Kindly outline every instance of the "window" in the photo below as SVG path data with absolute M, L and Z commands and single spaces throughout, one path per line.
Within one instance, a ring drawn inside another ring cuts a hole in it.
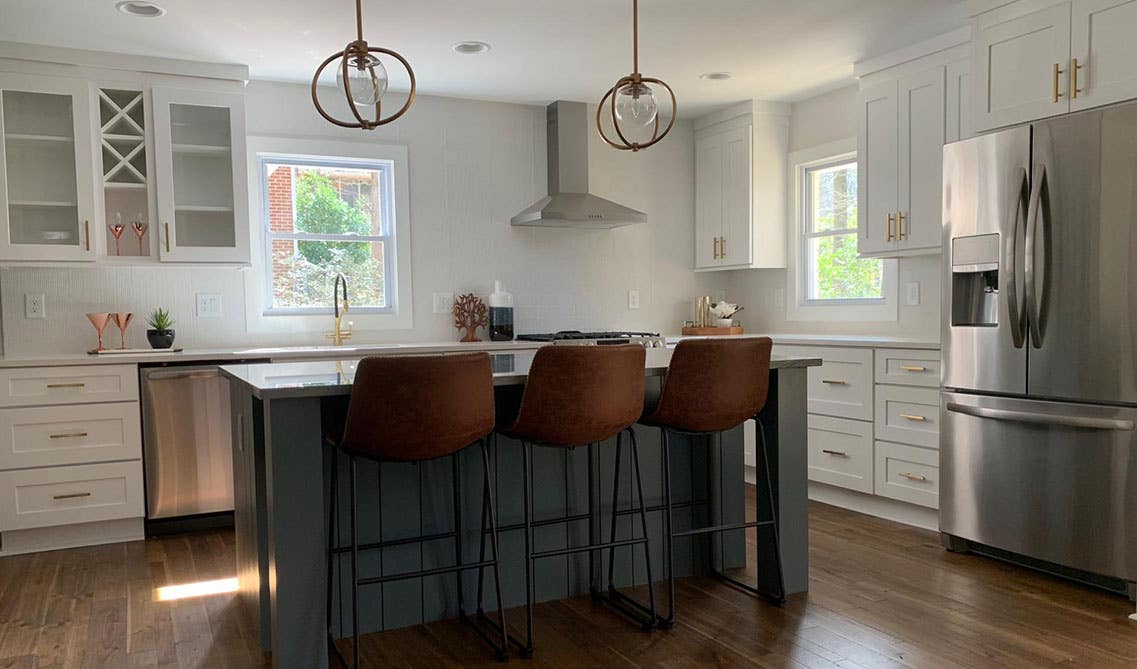
M 883 260 L 858 258 L 857 164 L 854 157 L 843 156 L 826 162 L 803 167 L 801 203 L 802 221 L 802 278 L 804 282 L 802 295 L 806 301 L 828 303 L 860 301 L 879 301 L 883 299 Z
M 793 204 L 791 245 L 786 301 L 787 321 L 888 321 L 897 319 L 896 280 L 896 261 L 858 257 L 858 170 L 855 138 L 793 153 L 790 157 L 789 200 Z
M 308 158 L 260 156 L 259 163 L 266 248 L 266 312 L 271 313 L 321 313 L 333 311 L 334 278 L 342 272 L 348 280 L 351 309 L 357 313 L 388 311 L 393 306 L 392 287 L 388 270 L 393 264 L 393 171 L 391 161 L 332 158 Z

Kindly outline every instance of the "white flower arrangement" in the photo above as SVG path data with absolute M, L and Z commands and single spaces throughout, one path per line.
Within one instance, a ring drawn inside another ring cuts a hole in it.
M 728 302 L 723 301 L 711 305 L 710 310 L 711 315 L 717 319 L 728 319 L 733 317 L 738 312 L 742 310 L 742 307 Z

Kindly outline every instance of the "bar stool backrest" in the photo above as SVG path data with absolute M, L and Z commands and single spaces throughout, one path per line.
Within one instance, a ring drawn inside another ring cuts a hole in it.
M 547 346 L 537 350 L 530 368 L 517 419 L 508 434 L 528 441 L 565 446 L 585 445 L 610 438 L 635 423 L 642 413 L 645 387 L 645 348 L 635 344 L 599 346 Z
M 494 425 L 494 394 L 490 357 L 485 353 L 463 353 L 458 354 L 419 356 L 381 356 L 364 358 L 358 364 L 349 403 L 342 447 L 349 452 L 376 460 L 414 462 L 447 456 L 490 434 Z
M 768 393 L 772 339 L 763 337 L 739 339 L 690 339 L 680 341 L 673 352 L 657 410 L 647 421 L 691 432 L 717 432 L 732 428 L 757 415 L 765 405 Z

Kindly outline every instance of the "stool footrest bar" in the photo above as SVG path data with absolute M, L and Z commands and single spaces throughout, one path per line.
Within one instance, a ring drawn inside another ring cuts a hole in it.
M 441 567 L 427 570 L 374 577 L 363 578 L 358 580 L 359 585 L 368 585 L 387 582 L 440 575 L 480 568 L 489 567 L 493 566 L 494 561 L 492 560 L 478 562 L 446 567 Z
M 643 544 L 647 543 L 648 539 L 644 538 L 621 540 L 613 542 L 607 542 L 590 545 L 569 547 L 536 552 L 530 554 L 530 558 L 537 559 L 559 556 L 576 553 L 600 550 L 610 548 Z
M 711 533 L 716 533 L 737 530 L 750 529 L 758 527 L 770 526 L 774 525 L 774 521 L 755 521 L 751 522 L 733 524 L 716 526 L 673 532 L 671 536 L 680 537 Z

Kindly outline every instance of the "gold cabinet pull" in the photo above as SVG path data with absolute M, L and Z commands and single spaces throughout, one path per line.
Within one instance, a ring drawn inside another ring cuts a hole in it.
M 890 212 L 887 216 L 886 227 L 886 241 L 893 241 L 893 225 L 895 221 L 895 216 Z
M 834 456 L 841 457 L 848 457 L 847 453 L 842 451 L 838 451 L 826 449 L 822 449 L 822 453 Z
M 85 238 L 85 250 L 90 252 L 90 233 L 89 220 L 84 220 Z
M 53 434 L 49 435 L 49 439 L 79 438 L 88 436 L 88 432 L 74 432 L 72 433 Z
M 843 380 L 827 379 L 823 379 L 820 381 L 824 384 L 844 386 L 849 385 L 847 381 Z
M 1064 96 L 1059 87 L 1060 75 L 1065 72 L 1060 67 L 1060 63 L 1055 63 L 1053 66 L 1053 102 L 1058 104 L 1060 98 Z
M 898 212 L 897 217 L 897 239 L 901 240 L 905 239 L 904 222 L 906 217 L 902 212 Z
M 53 495 L 53 500 L 59 500 L 88 497 L 91 496 L 91 492 L 82 492 L 80 493 L 71 493 L 67 494 Z
M 904 371 L 913 372 L 923 372 L 927 371 L 927 368 L 923 366 L 903 365 L 899 368 Z
M 915 422 L 927 422 L 928 419 L 924 416 L 920 415 L 908 414 L 903 413 L 898 415 L 904 419 Z
M 898 475 L 909 480 L 923 482 L 927 481 L 927 478 L 924 476 L 906 472 L 902 472 Z
M 1078 71 L 1084 68 L 1084 66 L 1080 65 L 1077 58 L 1073 58 L 1071 62 L 1070 71 L 1070 78 L 1071 82 L 1070 87 L 1070 93 L 1071 99 L 1076 99 L 1079 93 L 1083 92 L 1081 88 L 1078 85 Z
M 165 250 L 168 254 L 170 251 L 170 227 L 168 222 L 164 223 L 165 235 Z
M 719 238 L 715 237 L 713 240 L 713 246 L 714 250 L 713 255 L 713 259 L 717 260 L 719 257 L 719 252 L 718 248 Z
M 49 389 L 64 388 L 81 388 L 85 387 L 85 383 L 79 382 L 73 382 L 71 383 L 50 383 L 45 386 Z
M 725 249 L 726 240 L 725 236 L 720 238 L 720 257 L 725 260 L 727 256 Z

